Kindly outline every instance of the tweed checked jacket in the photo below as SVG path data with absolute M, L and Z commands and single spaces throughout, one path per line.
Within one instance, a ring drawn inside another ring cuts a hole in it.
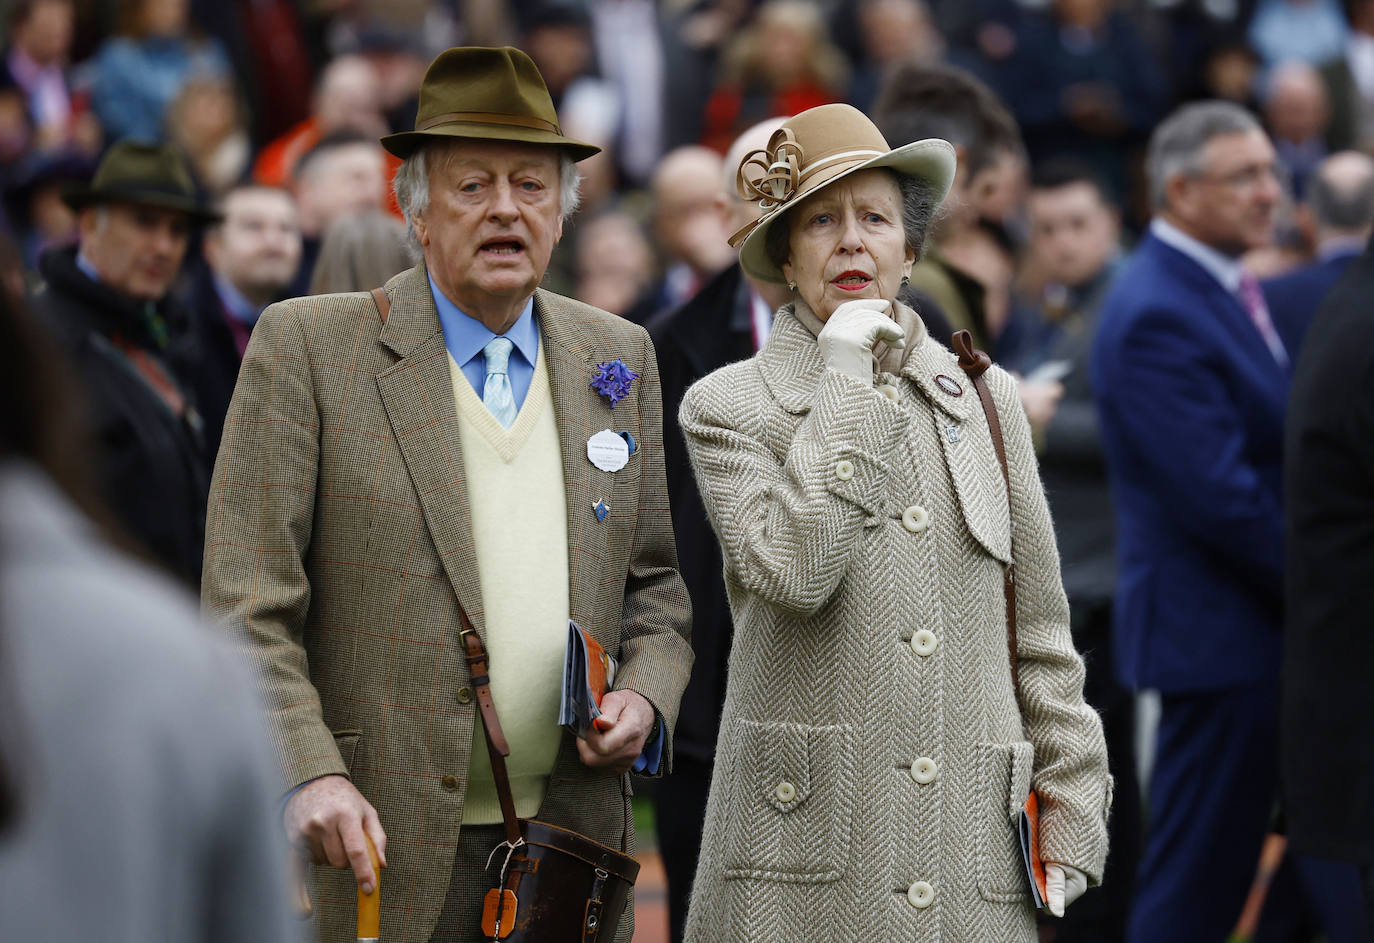
M 367 293 L 293 299 L 268 308 L 253 334 L 231 406 L 211 490 L 203 596 L 207 611 L 245 632 L 263 680 L 279 762 L 289 786 L 330 773 L 347 774 L 377 810 L 388 837 L 388 868 L 383 876 L 382 935 L 389 941 L 428 941 L 444 903 L 461 821 L 477 709 L 459 637 L 460 602 L 480 633 L 485 629 L 448 354 L 423 264 L 387 282 L 390 313 L 384 325 Z M 691 609 L 677 570 L 663 469 L 660 394 L 652 346 L 644 330 L 595 308 L 540 290 L 534 300 L 552 390 L 567 492 L 571 616 L 622 662 L 615 684 L 641 693 L 657 708 L 670 733 L 692 658 L 687 635 Z M 586 768 L 565 733 L 539 817 L 630 852 L 633 848 L 629 778 Z M 353 939 L 355 892 L 351 871 L 316 868 L 313 892 L 322 940 Z M 599 471 L 586 457 L 587 438 L 605 428 L 631 431 L 640 448 L 619 473 Z M 642 376 L 614 409 L 589 386 L 598 364 L 618 358 Z M 592 510 L 600 500 L 611 507 L 603 523 Z M 634 927 L 626 918 L 616 939 L 628 941 Z M 672 761 L 669 732 L 663 768 Z
M 1100 720 L 1082 700 L 1083 665 L 1072 645 L 1050 518 L 1013 378 L 997 368 L 986 375 L 1001 417 L 1011 470 L 1013 514 L 978 397 L 951 352 L 927 336 L 914 312 L 906 311 L 908 353 L 898 376 L 880 374 L 876 390 L 825 367 L 815 339 L 786 305 L 766 344 L 754 358 L 721 369 L 690 388 L 679 414 L 705 503 L 722 548 L 736 630 L 703 846 L 688 922 L 688 943 L 796 943 L 809 940 L 967 943 L 1035 940 L 1032 908 L 1012 826 L 1031 785 L 1041 793 L 1043 857 L 1082 869 L 1097 883 L 1105 860 L 1111 787 Z M 1014 545 L 1018 588 L 1020 704 L 1010 675 L 1002 579 Z

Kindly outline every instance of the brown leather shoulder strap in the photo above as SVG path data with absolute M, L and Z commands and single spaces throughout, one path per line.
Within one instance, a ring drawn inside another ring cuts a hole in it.
M 371 290 L 371 294 L 383 324 L 385 324 L 389 311 L 390 304 L 383 288 L 379 287 Z
M 970 331 L 962 330 L 954 334 L 952 340 L 955 352 L 959 355 L 959 365 L 973 383 L 985 413 L 995 452 L 998 458 L 1008 497 L 1009 527 L 1011 519 L 1011 489 L 1008 464 L 1000 419 L 990 390 L 983 375 L 993 362 L 985 352 L 974 347 Z M 1013 563 L 1004 568 L 1004 596 L 1006 604 L 1008 642 L 1011 676 L 1019 698 L 1019 678 L 1017 650 L 1016 594 Z
M 508 841 L 515 844 L 521 836 L 505 759 L 511 750 L 502 730 L 491 693 L 487 651 L 465 611 L 460 610 L 462 628 L 461 634 L 470 671 L 472 686 L 482 720 L 496 788 Z

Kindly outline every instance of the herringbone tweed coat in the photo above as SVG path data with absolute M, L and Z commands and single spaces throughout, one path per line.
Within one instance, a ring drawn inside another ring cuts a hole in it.
M 367 293 L 294 299 L 269 308 L 254 331 L 230 410 L 212 485 L 203 591 L 206 610 L 246 633 L 264 682 L 279 761 L 289 786 L 329 773 L 346 773 L 374 806 L 387 833 L 388 868 L 383 876 L 382 935 L 388 941 L 428 941 L 446 896 L 459 832 L 476 711 L 459 636 L 459 602 L 481 633 L 484 623 L 449 359 L 423 265 L 389 280 L 390 315 L 384 326 Z M 692 658 L 686 635 L 691 610 L 676 567 L 662 458 L 660 393 L 651 342 L 644 330 L 595 308 L 540 290 L 534 298 L 562 448 L 567 492 L 571 617 L 622 660 L 616 685 L 645 695 L 671 729 Z M 629 778 L 591 770 L 579 762 L 573 738 L 565 735 L 539 817 L 627 851 L 633 850 Z M 312 887 L 323 941 L 354 939 L 355 892 L 351 872 L 318 867 Z M 588 437 L 607 428 L 630 431 L 640 447 L 624 469 L 612 474 L 593 467 L 585 454 Z M 614 410 L 589 385 L 599 363 L 619 358 L 641 376 Z M 628 942 L 633 928 L 628 914 L 616 939 Z M 600 500 L 611 508 L 603 523 L 592 510 Z
M 1072 645 L 1050 518 L 1013 378 L 997 368 L 987 374 L 1006 436 L 1014 509 L 1010 524 L 1006 491 L 979 398 L 951 352 L 928 337 L 913 311 L 903 310 L 909 349 L 899 377 L 881 373 L 877 391 L 825 367 L 814 337 L 785 305 L 764 348 L 752 359 L 725 367 L 694 385 L 683 400 L 681 420 L 706 506 L 721 544 L 736 630 L 703 846 L 688 923 L 688 943 L 775 943 L 885 941 L 1021 943 L 1035 939 L 1028 884 L 1013 836 L 1014 816 L 1033 783 L 1042 800 L 1042 856 L 1082 869 L 1095 884 L 1103 871 L 1111 788 L 1100 722 L 1082 699 L 1083 666 Z M 1022 697 L 1019 710 L 1009 668 L 1002 575 L 1015 546 Z

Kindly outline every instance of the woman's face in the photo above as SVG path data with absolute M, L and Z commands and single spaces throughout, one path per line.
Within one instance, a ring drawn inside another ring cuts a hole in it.
M 823 322 L 841 303 L 857 299 L 882 299 L 894 302 L 903 277 L 910 274 L 916 252 L 906 246 L 900 188 L 892 172 L 876 169 L 853 174 L 808 197 L 790 212 L 789 260 L 781 267 L 788 280 L 797 284 L 797 293 Z

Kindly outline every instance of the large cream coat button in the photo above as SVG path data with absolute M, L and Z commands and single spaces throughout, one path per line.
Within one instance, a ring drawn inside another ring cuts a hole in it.
M 928 512 L 922 507 L 914 505 L 905 509 L 902 516 L 902 521 L 904 528 L 915 535 L 927 530 L 929 518 Z
M 924 657 L 932 654 L 937 646 L 938 640 L 934 633 L 928 630 L 923 629 L 914 633 L 911 642 L 912 649 L 917 654 Z
M 779 782 L 775 790 L 775 795 L 778 801 L 785 804 L 793 801 L 796 797 L 796 789 L 794 785 L 787 781 Z
M 934 899 L 934 889 L 929 883 L 922 881 L 917 881 L 910 886 L 907 894 L 909 902 L 918 909 L 923 909 L 930 906 Z
M 896 385 L 884 383 L 878 386 L 878 391 L 892 402 L 897 402 L 900 398 L 900 391 Z
M 847 459 L 841 459 L 836 463 L 834 471 L 836 477 L 841 481 L 847 481 L 852 479 L 855 470 L 852 462 Z
M 927 757 L 920 757 L 914 761 L 911 770 L 911 776 L 917 783 L 923 785 L 931 783 L 936 779 L 938 771 L 937 764 L 931 759 Z

